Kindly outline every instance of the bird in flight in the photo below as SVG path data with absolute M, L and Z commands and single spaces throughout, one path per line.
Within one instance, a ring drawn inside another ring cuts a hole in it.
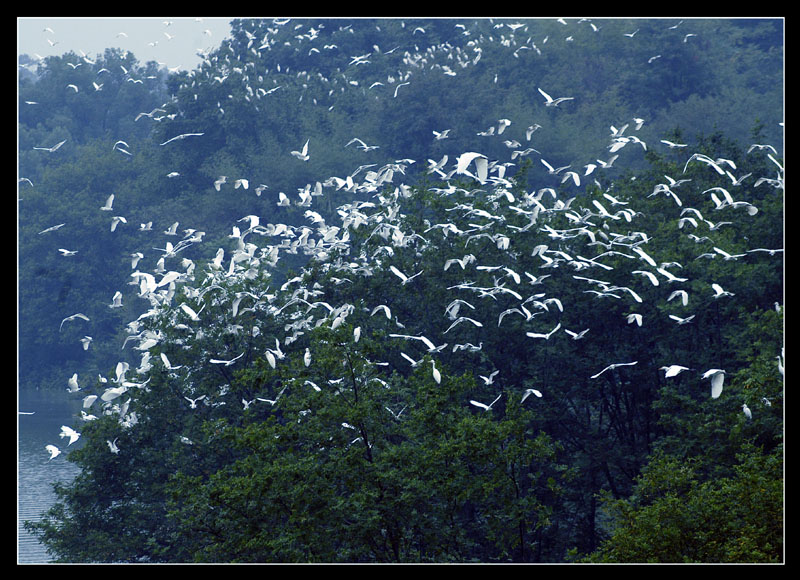
M 185 134 L 178 135 L 160 144 L 162 146 L 166 145 L 174 141 L 186 139 L 186 138 L 196 136 L 201 136 L 205 133 L 187 133 Z
M 540 88 L 538 88 L 539 93 L 546 99 L 545 105 L 549 107 L 556 107 L 562 102 L 569 100 L 573 100 L 575 97 L 562 97 L 554 99 L 548 94 Z
M 307 161 L 310 157 L 308 154 L 308 148 L 309 140 L 307 140 L 304 145 L 301 151 L 291 151 L 291 155 L 303 161 Z
M 614 369 L 621 366 L 629 366 L 636 365 L 639 361 L 635 361 L 630 363 L 615 363 L 608 366 L 598 373 L 590 377 L 591 379 L 595 379 L 607 371 Z
M 482 403 L 475 400 L 470 400 L 470 404 L 471 404 L 480 408 L 486 411 L 487 411 L 491 410 L 494 404 L 502 397 L 502 392 L 494 401 L 488 405 Z
M 54 152 L 60 148 L 66 141 L 67 140 L 64 140 L 51 147 L 33 147 L 34 150 L 40 150 L 47 151 L 51 153 Z
M 89 317 L 84 314 L 80 313 L 76 313 L 76 314 L 69 316 L 62 320 L 60 327 L 60 332 L 63 327 L 63 323 L 77 319 L 81 319 L 86 321 L 90 321 Z

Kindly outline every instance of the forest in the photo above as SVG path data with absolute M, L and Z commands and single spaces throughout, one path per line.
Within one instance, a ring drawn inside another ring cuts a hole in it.
M 172 72 L 113 47 L 100 54 L 18 59 L 18 387 L 82 402 L 70 431 L 53 434 L 52 461 L 72 461 L 81 471 L 74 481 L 56 485 L 57 504 L 29 528 L 62 563 L 784 563 L 784 301 L 783 22 L 779 19 L 562 19 L 269 18 L 231 20 L 229 36 L 192 71 Z

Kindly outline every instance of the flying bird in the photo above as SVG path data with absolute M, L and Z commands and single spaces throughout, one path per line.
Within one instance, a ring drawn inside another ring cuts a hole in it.
M 725 371 L 721 369 L 708 369 L 702 376 L 703 379 L 711 379 L 711 394 L 712 398 L 717 398 L 722 394 Z
M 486 411 L 487 411 L 491 410 L 494 404 L 502 397 L 502 392 L 494 401 L 488 405 L 485 404 L 474 400 L 470 400 L 470 404 L 471 404 L 480 408 Z
M 184 134 L 178 135 L 160 144 L 162 146 L 166 145 L 174 141 L 181 140 L 185 139 L 189 137 L 200 136 L 204 135 L 204 133 L 188 133 Z
M 541 399 L 542 395 L 543 394 L 539 391 L 535 389 L 532 388 L 528 388 L 524 393 L 520 401 L 520 405 L 521 404 L 532 394 Z
M 62 328 L 64 323 L 70 321 L 77 319 L 81 319 L 87 321 L 91 320 L 85 314 L 79 313 L 75 314 L 67 317 L 62 320 L 59 330 L 61 331 Z
M 660 367 L 660 370 L 665 370 L 665 378 L 670 378 L 676 376 L 682 372 L 686 370 L 692 370 L 688 368 L 680 365 L 671 365 L 667 366 Z
M 303 161 L 307 161 L 310 157 L 308 154 L 308 148 L 309 140 L 307 140 L 301 150 L 302 151 L 291 151 L 291 155 Z
M 575 99 L 572 97 L 562 97 L 554 99 L 544 91 L 540 88 L 538 88 L 538 92 L 546 99 L 545 105 L 549 107 L 556 107 L 562 102 Z
M 64 140 L 51 147 L 33 147 L 34 150 L 40 150 L 47 151 L 51 153 L 56 151 L 67 141 L 65 140 Z
M 636 365 L 639 361 L 635 361 L 630 363 L 615 363 L 608 366 L 598 373 L 590 377 L 591 379 L 595 379 L 607 371 L 623 366 L 627 366 Z

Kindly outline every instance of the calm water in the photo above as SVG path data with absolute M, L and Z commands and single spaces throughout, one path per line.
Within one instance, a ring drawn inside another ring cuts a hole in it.
M 51 559 L 45 548 L 23 528 L 23 520 L 40 520 L 40 515 L 50 507 L 56 499 L 51 485 L 58 481 L 70 481 L 77 473 L 77 467 L 66 459 L 66 440 L 59 438 L 61 425 L 74 425 L 74 416 L 79 410 L 80 401 L 69 400 L 68 394 L 58 392 L 20 394 L 19 411 L 34 411 L 35 415 L 18 415 L 18 563 L 48 563 Z M 62 454 L 51 461 L 44 447 L 48 444 L 53 444 L 62 449 Z

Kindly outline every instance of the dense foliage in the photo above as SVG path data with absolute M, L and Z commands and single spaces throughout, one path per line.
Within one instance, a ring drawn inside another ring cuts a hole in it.
M 232 21 L 230 38 L 196 70 L 172 75 L 110 50 L 90 63 L 71 53 L 39 64 L 36 76 L 20 75 L 20 177 L 20 223 L 20 388 L 62 385 L 77 370 L 84 406 L 80 442 L 67 456 L 82 469 L 74 483 L 56 486 L 59 501 L 40 523 L 29 524 L 61 562 L 779 562 L 783 560 L 783 268 L 782 47 L 773 22 L 631 20 L 557 21 L 390 20 Z M 725 371 L 721 393 L 703 375 L 712 368 Z M 573 99 L 548 108 L 539 89 Z M 309 160 L 292 155 L 309 139 Z M 105 78 L 102 91 L 87 92 L 97 77 Z M 78 339 L 89 331 L 94 338 L 86 350 Z M 35 148 L 67 141 L 53 153 Z M 113 192 L 113 212 L 99 210 Z M 108 308 L 118 289 L 124 304 Z M 62 321 L 78 311 L 91 319 Z

